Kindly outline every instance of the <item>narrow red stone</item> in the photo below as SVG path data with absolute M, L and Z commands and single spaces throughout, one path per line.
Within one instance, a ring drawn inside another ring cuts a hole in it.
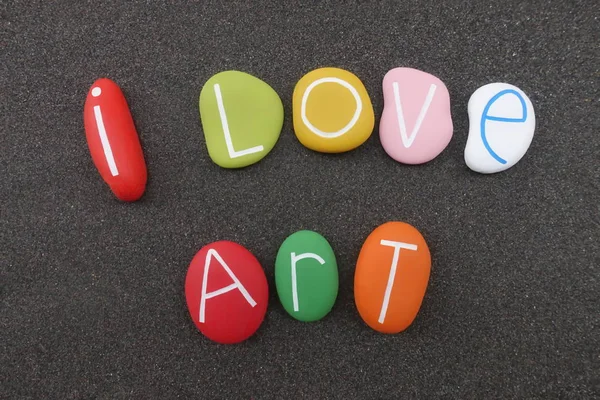
M 141 144 L 126 100 L 119 86 L 111 80 L 106 78 L 101 78 L 94 82 L 88 93 L 84 107 L 84 124 L 88 146 L 93 161 L 99 173 L 116 197 L 123 201 L 136 201 L 142 196 L 145 190 L 147 178 L 147 171 Z
M 253 254 L 241 245 L 228 241 L 218 241 L 205 246 L 194 256 L 188 270 L 185 283 L 185 294 L 189 313 L 196 327 L 209 339 L 222 344 L 232 344 L 242 342 L 254 334 L 263 322 L 268 304 L 268 283 L 262 267 Z

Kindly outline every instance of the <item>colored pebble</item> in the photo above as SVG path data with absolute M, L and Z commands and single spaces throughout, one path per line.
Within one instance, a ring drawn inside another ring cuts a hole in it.
M 339 153 L 349 151 L 361 145 L 369 138 L 373 131 L 375 118 L 371 101 L 364 85 L 358 77 L 348 71 L 337 68 L 321 68 L 312 71 L 303 76 L 296 85 L 293 94 L 293 122 L 295 134 L 300 142 L 306 147 L 315 151 L 326 153 Z
M 354 285 L 355 304 L 361 317 L 367 325 L 378 332 L 387 333 L 398 333 L 409 327 L 417 315 L 427 288 L 431 267 L 431 259 L 428 246 L 420 232 L 412 226 L 403 222 L 387 222 L 374 230 L 366 239 L 359 254 L 355 272 Z
M 468 167 L 474 171 L 486 174 L 501 172 L 515 165 L 526 153 L 532 141 L 535 129 L 535 115 L 532 103 L 526 94 L 517 87 L 506 83 L 491 83 L 479 88 L 473 93 L 468 102 L 469 132 L 464 154 L 465 161 Z
M 406 164 L 421 164 L 430 161 L 439 155 L 448 146 L 453 134 L 453 126 L 450 105 L 450 95 L 444 83 L 438 78 L 420 70 L 409 68 L 396 68 L 391 70 L 384 76 L 383 85 L 384 107 L 380 123 L 380 138 L 383 148 L 390 157 L 399 162 Z
M 194 256 L 189 267 L 185 282 L 185 296 L 190 315 L 195 325 L 206 337 L 220 344 L 232 344 L 244 341 L 255 333 L 264 320 L 268 303 L 268 284 L 263 270 L 259 262 L 252 253 L 239 244 L 228 241 L 218 241 L 205 246 Z
M 316 321 L 321 319 L 329 313 L 335 302 L 338 292 L 338 271 L 334 251 L 326 239 L 318 233 L 307 230 L 301 230 L 287 237 L 280 247 L 275 261 L 275 277 L 278 296 L 285 310 L 294 318 L 301 321 Z
M 240 168 L 256 163 L 265 157 L 274 147 L 279 137 L 283 125 L 284 113 L 283 104 L 278 94 L 265 82 L 249 74 L 238 71 L 224 71 L 213 76 L 206 82 L 201 91 L 199 99 L 200 116 L 209 155 L 216 164 L 224 168 Z
M 84 125 L 88 147 L 94 164 L 102 178 L 117 198 L 122 201 L 131 202 L 138 200 L 144 194 L 147 181 L 147 170 L 143 152 L 136 128 L 124 95 L 118 85 L 108 78 L 100 78 L 93 83 L 87 95 L 84 106 Z

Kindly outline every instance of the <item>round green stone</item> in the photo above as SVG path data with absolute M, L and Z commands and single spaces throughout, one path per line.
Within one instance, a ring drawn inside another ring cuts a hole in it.
M 275 261 L 275 279 L 278 296 L 285 310 L 294 318 L 301 321 L 316 321 L 321 319 L 329 313 L 335 302 L 338 292 L 338 270 L 334 251 L 326 239 L 318 233 L 307 230 L 301 230 L 287 237 L 280 247 Z

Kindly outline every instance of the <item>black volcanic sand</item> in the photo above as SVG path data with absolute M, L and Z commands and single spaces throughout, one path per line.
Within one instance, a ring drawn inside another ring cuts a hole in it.
M 599 97 L 599 7 L 595 1 L 507 2 L 326 2 L 314 7 L 303 1 L 235 2 L 97 2 L 3 1 L 1 18 L 2 196 L 0 397 L 7 399 L 419 399 L 598 398 L 600 361 Z M 372 99 L 378 125 L 383 105 L 381 82 L 387 70 L 404 65 L 432 73 L 444 81 L 451 94 L 454 136 L 447 149 L 436 159 L 422 166 L 404 166 L 386 156 L 376 131 L 362 147 L 341 155 L 318 154 L 302 146 L 293 134 L 291 100 L 295 83 L 308 71 L 327 65 L 351 70 L 363 81 Z M 221 346 L 206 340 L 193 325 L 186 307 L 183 286 L 189 261 L 203 245 L 221 239 L 236 241 L 254 253 L 264 267 L 270 286 L 270 302 L 265 322 L 251 339 L 237 346 Z M 431 279 L 420 313 L 409 329 L 398 335 L 381 335 L 364 325 L 354 306 L 353 273 L 361 244 L 375 227 L 389 220 L 407 221 L 421 231 L 430 246 L 433 262 Z M 249 73 L 271 84 L 285 103 L 285 123 L 278 143 L 267 157 L 251 167 L 233 171 L 219 168 L 208 156 L 199 119 L 198 98 L 202 86 L 213 74 L 232 68 Z M 104 76 L 117 81 L 128 99 L 144 148 L 149 174 L 147 191 L 140 201 L 129 205 L 117 201 L 92 165 L 83 128 L 83 102 L 94 80 Z M 476 88 L 492 82 L 508 82 L 521 88 L 534 103 L 537 121 L 536 135 L 526 156 L 510 170 L 489 176 L 472 173 L 462 158 L 468 130 L 467 101 Z M 332 313 L 317 323 L 303 323 L 288 317 L 276 296 L 273 271 L 277 248 L 289 234 L 301 229 L 317 230 L 331 242 L 339 262 L 340 292 Z

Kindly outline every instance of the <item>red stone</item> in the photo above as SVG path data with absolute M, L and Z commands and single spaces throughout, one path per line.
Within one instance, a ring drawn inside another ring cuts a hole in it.
M 232 344 L 242 342 L 254 334 L 263 322 L 268 304 L 268 283 L 262 267 L 253 254 L 241 245 L 228 241 L 218 241 L 205 246 L 194 256 L 188 270 L 185 283 L 185 294 L 189 313 L 196 327 L 209 339 L 222 344 Z
M 111 80 L 106 78 L 101 78 L 94 82 L 88 93 L 84 107 L 84 124 L 88 146 L 93 161 L 99 173 L 116 197 L 123 201 L 136 201 L 142 196 L 145 190 L 147 178 L 147 171 L 141 144 L 126 100 L 119 86 Z

